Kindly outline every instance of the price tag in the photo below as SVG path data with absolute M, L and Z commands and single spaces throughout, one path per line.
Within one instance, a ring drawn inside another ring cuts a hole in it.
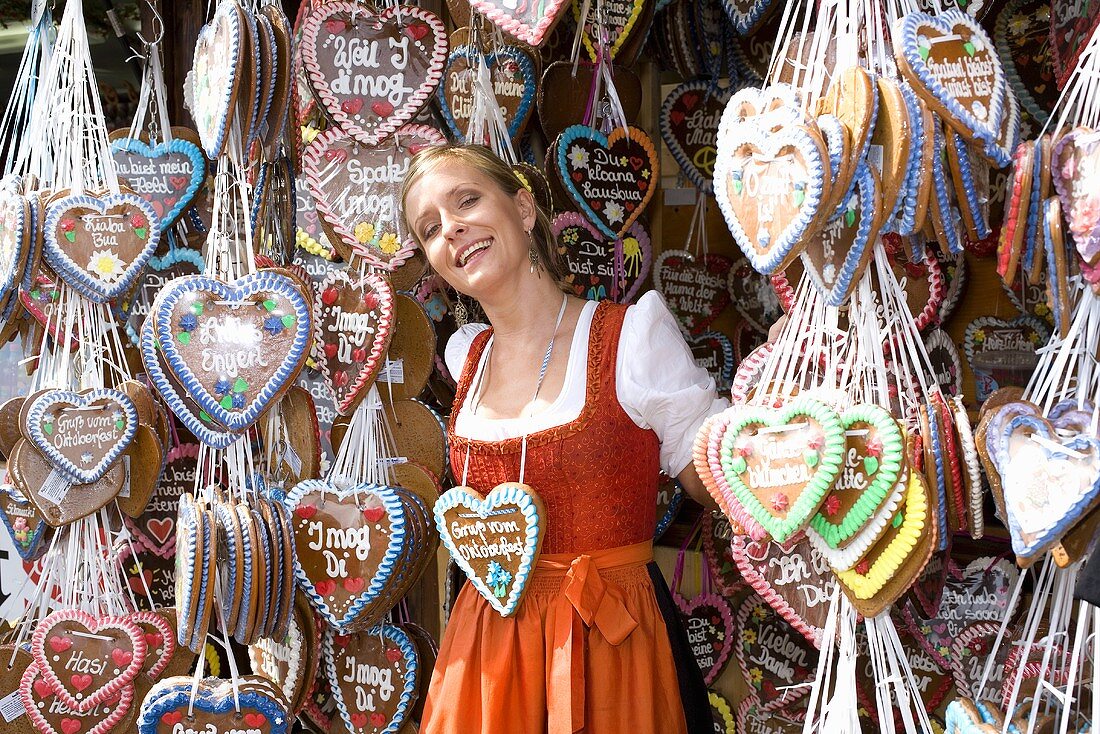
M 124 473 L 124 481 L 121 489 L 118 495 L 121 498 L 130 498 L 131 474 L 130 456 L 127 454 L 122 457 Z
M 72 485 L 66 477 L 54 469 L 43 484 L 39 492 L 39 496 L 58 506 L 65 498 L 70 490 Z
M 11 723 L 26 713 L 26 709 L 17 690 L 12 692 L 0 700 L 0 715 L 2 715 L 6 723 Z
M 399 359 L 391 361 L 387 359 L 385 366 L 377 378 L 377 382 L 385 383 L 404 384 L 403 360 Z
M 288 441 L 283 457 L 290 468 L 292 473 L 299 476 L 301 475 L 302 466 L 302 462 L 300 457 L 293 446 Z

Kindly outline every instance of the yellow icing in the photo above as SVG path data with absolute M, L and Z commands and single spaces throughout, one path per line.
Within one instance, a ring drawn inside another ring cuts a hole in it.
M 721 695 L 713 691 L 708 691 L 708 697 L 712 708 L 719 713 L 721 717 L 721 721 L 715 721 L 715 725 L 721 725 L 721 730 L 727 734 L 734 734 L 735 730 L 735 719 L 728 701 Z
M 608 52 L 612 60 L 630 36 L 644 8 L 644 3 L 638 0 L 633 0 L 632 12 L 622 30 L 616 38 Z M 592 62 L 597 63 L 599 58 L 589 33 L 582 31 L 582 40 Z M 574 16 L 579 24 L 581 3 L 575 0 L 573 4 Z M 590 23 L 594 24 L 595 12 L 594 6 L 589 12 L 589 18 L 586 24 Z
M 859 574 L 854 570 L 838 572 L 838 577 L 853 593 L 857 599 L 870 599 L 882 589 L 894 576 L 916 546 L 926 523 L 928 508 L 927 499 L 922 475 L 915 471 L 910 471 L 903 512 L 905 517 L 897 534 L 872 564 L 866 575 Z
M 312 237 L 302 229 L 298 228 L 296 232 L 296 245 L 301 249 L 315 256 L 317 256 L 329 261 L 333 261 L 333 255 L 331 251 L 321 243 Z

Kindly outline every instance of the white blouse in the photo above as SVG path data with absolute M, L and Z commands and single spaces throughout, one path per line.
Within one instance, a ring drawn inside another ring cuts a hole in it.
M 661 442 L 661 467 L 674 477 L 691 463 L 693 442 L 697 431 L 705 418 L 728 407 L 729 402 L 715 394 L 715 382 L 706 370 L 697 366 L 675 320 L 658 291 L 648 291 L 626 313 L 619 342 L 616 375 L 616 394 L 624 410 L 640 428 L 654 430 Z M 545 410 L 528 418 L 493 419 L 473 414 L 465 403 L 455 420 L 455 431 L 460 436 L 486 441 L 497 441 L 537 432 L 568 423 L 579 417 L 585 402 L 589 336 L 596 302 L 588 302 L 584 306 L 573 335 L 563 387 L 556 400 Z M 483 324 L 466 324 L 449 339 L 445 352 L 446 366 L 456 380 L 460 376 L 473 339 L 489 326 Z M 480 357 L 484 362 L 489 350 L 485 349 Z

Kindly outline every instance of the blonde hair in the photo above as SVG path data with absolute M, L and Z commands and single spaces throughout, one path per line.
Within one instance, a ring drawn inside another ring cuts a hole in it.
M 485 174 L 509 197 L 513 197 L 522 189 L 526 188 L 510 166 L 484 145 L 452 145 L 426 147 L 414 156 L 402 185 L 401 198 L 401 215 L 404 219 L 406 228 L 420 242 L 419 234 L 412 229 L 405 215 L 407 197 L 413 186 L 423 177 L 429 174 L 443 163 L 458 162 Z M 565 269 L 559 254 L 548 215 L 539 204 L 533 196 L 536 218 L 531 234 L 541 267 L 546 270 L 558 286 L 565 290 Z

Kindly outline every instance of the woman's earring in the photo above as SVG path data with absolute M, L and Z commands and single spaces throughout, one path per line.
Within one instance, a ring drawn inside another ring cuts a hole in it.
M 529 253 L 530 267 L 530 272 L 535 274 L 537 270 L 541 278 L 540 257 L 533 238 L 532 232 L 528 230 L 527 234 L 530 241 Z

